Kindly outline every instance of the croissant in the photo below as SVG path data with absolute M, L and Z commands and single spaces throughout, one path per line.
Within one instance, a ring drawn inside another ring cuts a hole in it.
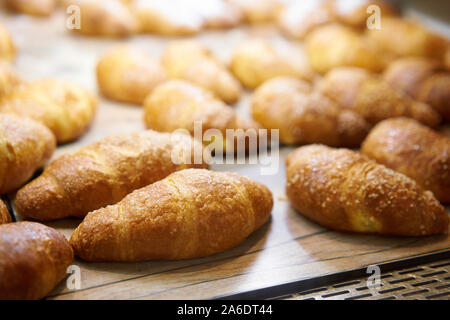
M 253 118 L 266 128 L 279 130 L 280 141 L 286 144 L 297 144 L 322 143 L 333 146 L 341 146 L 358 147 L 369 130 L 369 124 L 359 115 L 349 110 L 342 110 L 332 101 L 318 92 L 314 92 L 312 88 L 307 82 L 293 78 L 285 77 L 278 77 L 267 81 L 256 90 L 252 97 L 252 112 Z
M 30 15 L 39 16 L 48 16 L 52 14 L 56 7 L 56 0 L 3 0 L 4 5 L 10 10 Z
M 335 5 L 333 0 L 323 0 L 319 1 L 302 1 L 292 2 L 292 4 L 284 7 L 282 11 L 278 16 L 278 24 L 281 30 L 290 36 L 297 39 L 304 39 L 306 35 L 316 28 L 318 27 L 337 20 L 337 15 L 335 9 Z
M 448 46 L 448 40 L 432 32 L 416 22 L 415 21 L 402 18 L 386 16 L 382 18 L 380 29 L 367 30 L 366 34 L 380 49 L 398 57 L 409 56 L 420 56 L 432 58 L 439 60 L 443 60 Z
M 305 216 L 327 228 L 345 231 L 407 236 L 421 236 L 447 232 L 449 220 L 448 214 L 431 192 L 423 190 L 415 181 L 400 173 L 394 171 L 374 162 L 357 152 L 346 149 L 334 149 L 320 145 L 310 145 L 296 149 L 286 159 L 287 173 L 287 196 L 294 207 Z
M 388 167 L 404 174 L 415 180 L 420 186 L 427 190 L 431 190 L 437 199 L 446 203 L 450 202 L 450 138 L 443 136 L 432 130 L 411 119 L 405 118 L 396 118 L 383 121 L 374 127 L 364 142 L 361 149 L 363 153 L 372 159 Z
M 150 33 L 154 33 L 171 36 L 181 36 L 195 34 L 205 28 L 219 28 L 236 26 L 240 21 L 242 17 L 241 11 L 238 8 L 223 0 L 208 0 L 207 6 L 203 0 L 192 0 L 188 1 L 182 0 L 173 0 L 169 1 L 133 1 L 131 7 L 139 23 L 139 28 L 141 32 Z
M 213 55 L 209 50 L 203 47 L 199 43 L 192 41 L 187 40 L 183 41 L 176 41 L 169 44 L 165 50 L 162 57 L 162 62 L 169 77 L 176 79 L 182 79 L 207 89 L 214 93 L 218 97 L 227 103 L 235 103 L 239 98 L 241 94 L 241 88 L 240 84 L 226 68 Z
M 199 169 L 187 169 L 172 174 L 165 179 L 133 192 L 118 203 L 89 213 L 71 236 L 70 241 L 76 255 L 87 261 L 138 261 L 156 259 L 187 259 L 207 256 L 227 250 L 236 246 L 246 239 L 249 235 L 258 229 L 269 219 L 273 204 L 272 194 L 265 186 L 248 178 L 232 173 L 211 171 Z
M 377 76 L 370 73 L 363 69 L 351 67 L 342 67 L 333 70 L 326 74 L 319 86 L 319 90 L 324 94 L 335 101 L 340 107 L 352 110 L 364 117 L 369 123 L 374 124 L 388 118 L 403 116 L 413 118 L 431 127 L 436 127 L 440 122 L 442 117 L 427 104 L 413 100 L 401 91 L 397 90 Z
M 51 156 L 56 146 L 55 139 L 53 135 L 46 127 L 39 123 L 29 119 L 24 119 L 11 115 L 0 114 L 0 194 L 5 194 L 18 188 L 30 178 L 36 170 L 46 162 Z
M 9 33 L 5 27 L 1 24 L 0 25 L 0 60 L 4 60 L 8 62 L 9 62 L 13 61 L 16 55 L 16 49 L 12 39 Z
M 166 74 L 163 68 L 158 61 L 144 51 L 140 49 L 124 46 L 114 48 L 101 57 L 97 65 L 97 80 L 99 88 L 102 94 L 109 99 L 137 104 L 142 104 L 146 96 L 153 90 L 155 86 L 166 80 Z
M 242 20 L 247 23 L 252 24 L 265 23 L 269 23 L 275 21 L 278 15 L 284 7 L 283 3 L 277 0 L 228 0 L 228 2 L 238 7 L 241 11 L 243 16 Z
M 267 80 L 277 76 L 289 76 L 309 81 L 313 81 L 314 74 L 307 64 L 303 63 L 299 57 L 285 54 L 282 50 L 278 49 L 267 41 L 258 39 L 254 39 L 246 42 L 239 46 L 233 54 L 230 67 L 235 76 L 240 80 L 243 85 L 249 88 L 255 88 Z
M 83 134 L 87 129 L 93 119 L 96 110 L 97 102 L 95 97 L 89 92 L 71 81 L 51 79 L 41 79 L 20 87 L 2 98 L 0 102 L 0 113 L 10 113 L 18 115 L 22 117 L 28 117 L 40 122 L 47 126 L 55 135 L 58 143 L 62 143 L 74 140 Z
M 390 58 L 381 52 L 372 40 L 363 36 L 351 28 L 337 24 L 329 24 L 317 28 L 307 35 L 305 41 L 305 46 L 309 61 L 313 69 L 318 72 L 323 74 L 337 67 L 346 66 L 351 66 L 360 67 L 371 71 L 378 72 L 384 69 Z
M 371 6 L 377 6 L 380 10 L 381 23 L 383 27 L 383 21 L 384 17 L 393 16 L 397 16 L 398 12 L 397 8 L 388 1 L 378 0 L 349 1 L 343 0 L 345 1 L 334 0 L 335 4 L 335 9 L 338 15 L 338 19 L 343 23 L 354 27 L 361 28 L 366 27 L 366 23 L 373 11 L 367 12 L 367 9 Z
M 0 60 L 0 98 L 10 93 L 21 84 L 24 82 L 16 72 L 7 62 L 3 61 Z
M 157 87 L 153 91 L 146 99 L 144 103 L 144 121 L 147 128 L 164 132 L 172 132 L 179 129 L 187 130 L 191 135 L 195 135 L 196 124 L 200 125 L 203 133 L 210 129 L 218 129 L 222 135 L 223 139 L 219 144 L 225 151 L 236 150 L 240 148 L 237 144 L 241 137 L 245 138 L 245 134 L 248 133 L 256 138 L 257 131 L 260 127 L 259 123 L 239 117 L 236 112 L 208 91 L 202 88 L 181 80 L 171 80 Z M 227 129 L 234 129 L 236 134 L 227 141 Z M 238 129 L 243 129 L 240 131 L 250 131 L 246 132 L 236 131 Z M 248 144 L 244 147 L 248 148 Z M 220 148 L 216 144 L 216 148 Z
M 137 24 L 134 16 L 124 1 L 116 0 L 98 0 L 94 1 L 80 0 L 61 0 L 66 9 L 72 6 L 76 6 L 79 8 L 80 16 L 80 23 L 79 28 L 75 27 L 71 29 L 72 31 L 89 36 L 101 36 L 119 38 L 128 37 L 137 31 Z
M 5 203 L 0 198 L 0 225 L 3 224 L 10 223 L 11 221 L 11 216 L 7 207 Z
M 411 57 L 398 60 L 390 64 L 384 73 L 384 79 L 395 88 L 402 90 L 415 99 L 428 104 L 440 114 L 445 120 L 450 121 L 450 72 L 445 67 L 436 61 L 425 58 L 417 57 Z
M 18 191 L 14 203 L 16 212 L 24 218 L 31 218 L 42 221 L 59 219 L 71 216 L 81 218 L 91 211 L 117 202 L 134 190 L 145 186 L 163 178 L 175 171 L 191 167 L 207 167 L 200 156 L 200 163 L 196 163 L 196 157 L 191 151 L 202 150 L 202 145 L 185 134 L 165 134 L 152 131 L 146 131 L 137 133 L 111 136 L 80 149 L 73 154 L 67 154 L 60 157 L 47 166 L 41 176 L 26 185 Z M 178 158 L 190 153 L 193 155 L 189 159 Z
M 0 225 L 0 299 L 6 299 L 10 300 L 15 299 L 41 299 L 50 293 L 54 288 L 66 275 L 67 267 L 73 262 L 73 250 L 64 236 L 57 231 L 51 228 L 41 224 L 33 222 L 19 222 Z

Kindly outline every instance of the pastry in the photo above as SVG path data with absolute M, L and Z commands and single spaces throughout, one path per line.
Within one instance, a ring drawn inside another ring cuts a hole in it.
M 333 146 L 339 146 L 358 147 L 369 130 L 369 124 L 359 115 L 352 111 L 339 108 L 333 101 L 314 90 L 310 84 L 298 79 L 286 77 L 278 77 L 267 81 L 256 90 L 252 97 L 252 114 L 254 119 L 264 127 L 270 129 L 279 129 L 280 142 L 287 144 L 298 144 L 321 143 Z
M 172 174 L 165 179 L 133 192 L 118 203 L 89 213 L 72 235 L 70 241 L 76 255 L 87 261 L 138 261 L 156 259 L 170 260 L 195 258 L 207 256 L 227 250 L 238 245 L 259 228 L 269 219 L 273 203 L 271 192 L 263 185 L 250 179 L 233 173 L 219 172 L 197 169 L 187 169 Z
M 8 62 L 9 62 L 13 61 L 16 55 L 16 48 L 10 35 L 7 29 L 1 24 L 0 25 L 0 60 L 4 60 Z
M 29 119 L 23 119 L 13 115 L 0 114 L 0 194 L 4 194 L 12 191 L 18 188 L 28 180 L 30 179 L 34 172 L 46 162 L 51 156 L 56 146 L 55 138 L 48 128 L 39 123 Z
M 320 145 L 310 145 L 296 149 L 286 159 L 287 173 L 287 195 L 292 205 L 303 215 L 327 228 L 344 231 L 407 236 L 421 236 L 448 232 L 448 214 L 431 192 L 423 189 L 413 180 L 402 174 L 378 164 L 357 152 L 346 149 L 335 149 Z
M 427 190 L 431 190 L 437 199 L 442 202 L 446 203 L 450 203 L 450 138 L 444 136 L 422 125 L 413 119 L 403 118 L 396 118 L 383 121 L 374 127 L 363 143 L 361 151 L 366 155 L 377 162 L 406 175 L 413 179 L 423 188 Z
M 63 155 L 53 161 L 38 178 L 26 185 L 18 191 L 14 203 L 16 211 L 20 216 L 42 221 L 59 219 L 71 216 L 81 218 L 91 211 L 117 202 L 134 190 L 145 186 L 163 178 L 175 171 L 191 167 L 207 167 L 201 155 L 197 165 L 195 152 L 202 152 L 202 145 L 194 140 L 190 136 L 181 134 L 165 134 L 152 131 L 145 131 L 137 133 L 117 135 L 108 137 L 84 147 L 72 154 Z

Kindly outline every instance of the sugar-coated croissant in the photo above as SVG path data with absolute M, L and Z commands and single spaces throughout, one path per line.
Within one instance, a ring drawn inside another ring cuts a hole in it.
M 367 36 L 382 50 L 399 57 L 408 56 L 422 56 L 432 58 L 439 60 L 443 60 L 448 46 L 448 40 L 434 33 L 415 21 L 410 20 L 403 18 L 385 16 L 381 19 L 381 29 L 366 30 Z
M 145 98 L 153 89 L 153 88 L 167 79 L 165 71 L 158 61 L 149 54 L 143 50 L 127 46 L 122 46 L 114 48 L 101 57 L 97 65 L 97 80 L 99 88 L 102 94 L 109 99 L 137 104 L 142 104 Z
M 0 225 L 3 224 L 10 223 L 12 219 L 8 209 L 5 203 L 0 198 Z
M 193 41 L 185 40 L 183 41 L 176 41 L 168 44 L 164 52 L 162 58 L 162 63 L 170 78 L 178 79 L 182 79 L 212 91 L 215 95 L 227 103 L 235 103 L 239 98 L 241 94 L 241 87 L 239 82 L 233 76 L 224 65 L 217 60 L 210 51 L 198 43 Z
M 227 140 L 226 129 L 242 129 L 245 131 L 248 129 L 257 135 L 256 131 L 260 128 L 259 124 L 253 121 L 242 118 L 230 107 L 217 98 L 210 92 L 200 87 L 181 80 L 171 80 L 157 87 L 146 99 L 144 103 L 144 121 L 147 128 L 164 132 L 172 132 L 178 129 L 184 129 L 190 132 L 191 136 L 195 134 L 196 123 L 200 125 L 203 133 L 209 129 L 218 129 L 224 139 L 220 142 L 221 146 L 224 150 L 237 150 L 238 146 L 235 148 L 237 140 L 234 138 Z M 239 139 L 241 133 L 236 132 L 237 139 Z M 242 132 L 243 137 L 246 132 Z M 219 148 L 219 144 L 215 147 Z
M 427 103 L 437 111 L 446 121 L 450 121 L 450 71 L 446 69 L 444 65 L 435 61 L 420 57 L 409 57 L 400 59 L 392 63 L 384 72 L 384 79 L 390 84 L 396 88 L 402 90 L 415 99 Z
M 321 92 L 337 102 L 340 107 L 352 110 L 364 117 L 370 124 L 375 124 L 385 119 L 395 117 L 403 116 L 413 118 L 431 127 L 435 127 L 440 123 L 441 118 L 437 112 L 427 104 L 414 100 L 401 91 L 394 88 L 376 75 L 370 73 L 364 69 L 352 67 L 341 67 L 328 72 L 319 85 Z
M 3 0 L 4 5 L 10 10 L 30 15 L 39 16 L 48 16 L 52 14 L 55 9 L 56 5 L 56 0 Z
M 131 7 L 139 22 L 139 28 L 141 32 L 154 33 L 172 36 L 188 35 L 197 33 L 204 28 L 216 28 L 231 27 L 237 25 L 240 21 L 242 17 L 241 11 L 235 6 L 224 0 L 209 0 L 206 2 L 202 0 L 188 0 L 154 1 L 136 0 L 131 2 Z
M 364 68 L 376 72 L 383 70 L 389 60 L 369 38 L 365 37 L 349 27 L 337 24 L 329 24 L 317 28 L 307 35 L 305 42 L 306 50 L 310 63 L 314 70 L 320 73 L 325 73 L 336 67 L 347 66 L 352 66 Z
M 235 76 L 240 80 L 243 85 L 249 88 L 255 88 L 267 80 L 277 76 L 290 76 L 309 81 L 313 80 L 314 74 L 307 64 L 299 58 L 301 57 L 286 54 L 267 41 L 259 39 L 255 39 L 247 41 L 238 47 L 233 54 L 230 67 Z
M 333 146 L 339 146 L 358 147 L 368 132 L 370 127 L 368 123 L 359 115 L 349 110 L 344 110 L 338 107 L 332 100 L 313 90 L 307 82 L 293 78 L 285 77 L 278 77 L 267 81 L 256 90 L 252 97 L 252 112 L 253 118 L 266 128 L 279 130 L 280 141 L 286 144 L 298 144 L 321 143 Z
M 413 180 L 402 174 L 378 164 L 357 152 L 346 149 L 335 149 L 320 145 L 310 145 L 296 149 L 286 159 L 287 171 L 287 196 L 294 207 L 301 213 L 312 220 L 328 228 L 346 231 L 407 236 L 421 236 L 448 232 L 449 219 L 448 214 L 431 192 L 423 189 Z
M 285 6 L 281 13 L 278 16 L 278 24 L 282 30 L 290 36 L 299 39 L 303 39 L 309 33 L 316 28 L 320 26 L 337 20 L 337 17 L 333 0 L 322 0 L 318 1 L 298 1 L 294 2 L 290 5 Z
M 24 83 L 22 79 L 21 78 L 11 66 L 7 62 L 3 61 L 2 62 L 0 58 L 0 98 L 8 94 L 21 84 Z
M 132 191 L 164 178 L 172 172 L 186 168 L 194 167 L 207 168 L 200 155 L 200 164 L 196 163 L 194 151 L 203 149 L 201 143 L 196 141 L 186 134 L 168 134 L 158 133 L 150 130 L 138 133 L 117 135 L 108 137 L 85 147 L 72 154 L 63 155 L 52 162 L 39 177 L 23 187 L 17 193 L 14 204 L 17 213 L 25 218 L 32 218 L 41 221 L 59 219 L 72 216 L 81 218 L 91 211 L 117 202 Z M 186 160 L 183 155 L 184 150 L 192 154 Z
M 12 191 L 18 188 L 30 178 L 36 170 L 46 162 L 51 156 L 56 146 L 55 138 L 48 128 L 41 124 L 30 119 L 25 119 L 12 115 L 0 114 L 0 194 L 4 194 Z
M 100 36 L 120 38 L 129 36 L 137 31 L 137 24 L 134 16 L 124 1 L 116 0 L 98 0 L 94 1 L 84 0 L 61 0 L 65 8 L 69 8 L 71 6 L 76 6 L 79 8 L 80 16 L 80 23 L 79 28 L 75 27 L 70 30 L 82 34 L 92 36 Z
M 8 62 L 9 62 L 13 61 L 16 55 L 16 48 L 10 35 L 7 29 L 1 24 L 0 25 L 0 60 L 4 60 Z
M 89 213 L 72 235 L 70 241 L 76 255 L 87 261 L 138 261 L 156 259 L 184 259 L 208 256 L 237 246 L 269 219 L 273 204 L 272 194 L 264 185 L 234 173 L 209 171 L 200 169 L 187 169 L 175 173 L 160 181 L 135 191 L 116 204 Z
M 376 125 L 367 137 L 362 146 L 362 152 L 366 155 L 379 163 L 404 174 L 412 178 L 425 189 L 433 192 L 436 198 L 442 202 L 450 203 L 450 138 L 444 136 L 434 131 L 412 119 L 404 118 L 395 118 L 383 121 Z
M 19 222 L 0 225 L 0 299 L 5 300 L 41 299 L 50 293 L 59 282 L 66 276 L 67 268 L 73 262 L 73 251 L 69 243 L 64 236 L 57 231 L 40 223 L 30 222 Z
M 278 15 L 283 9 L 284 6 L 283 3 L 278 0 L 228 0 L 228 2 L 238 7 L 242 12 L 243 18 L 242 16 L 243 21 L 252 24 L 265 23 L 269 23 L 275 21 Z
M 372 10 L 368 13 L 367 11 L 370 6 L 377 6 L 380 10 L 380 16 L 381 24 L 384 17 L 399 15 L 396 7 L 391 4 L 390 2 L 382 0 L 358 0 L 354 1 L 350 0 L 333 0 L 335 4 L 335 9 L 337 13 L 339 20 L 343 23 L 354 27 L 361 28 L 366 27 L 366 23 L 369 18 L 369 16 L 375 14 Z
M 46 125 L 55 135 L 58 143 L 71 141 L 79 137 L 86 131 L 94 117 L 97 105 L 96 98 L 89 92 L 82 87 L 70 81 L 65 80 L 47 79 L 41 79 L 22 86 L 3 97 L 0 101 L 0 113 L 10 113 L 18 115 L 22 117 L 29 117 Z

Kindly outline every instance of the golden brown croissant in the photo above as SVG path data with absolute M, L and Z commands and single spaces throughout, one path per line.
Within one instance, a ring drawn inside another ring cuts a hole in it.
M 346 149 L 334 149 L 320 145 L 311 145 L 297 149 L 289 155 L 286 162 L 287 168 L 287 195 L 291 203 L 298 211 L 312 220 L 328 228 L 337 230 L 407 236 L 417 236 L 444 233 L 448 231 L 449 215 L 436 199 L 430 191 L 423 190 L 415 181 L 400 173 L 394 171 L 374 162 L 357 152 Z
M 305 40 L 306 50 L 310 63 L 314 70 L 320 73 L 325 73 L 336 67 L 347 66 L 352 66 L 364 68 L 376 72 L 383 70 L 389 58 L 381 52 L 371 40 L 363 36 L 351 28 L 337 24 L 329 24 L 317 28 L 307 35 Z
M 413 179 L 426 190 L 431 190 L 437 199 L 446 203 L 450 202 L 450 138 L 444 136 L 424 126 L 412 119 L 404 118 L 396 118 L 383 121 L 374 127 L 364 142 L 361 149 L 363 153 L 377 162 L 406 175 Z
M 177 162 L 175 157 L 185 150 L 185 154 L 194 150 L 202 150 L 202 145 L 185 134 L 165 134 L 148 130 L 144 132 L 111 136 L 80 149 L 73 154 L 67 154 L 60 157 L 47 166 L 41 176 L 26 185 L 18 191 L 14 203 L 17 213 L 23 217 L 42 221 L 58 219 L 71 216 L 83 218 L 88 212 L 117 202 L 132 191 L 164 178 L 172 172 L 186 168 L 194 167 L 207 168 L 200 157 L 201 163 L 196 164 L 194 154 L 187 159 L 181 158 Z
M 242 12 L 243 18 L 242 16 L 243 21 L 251 24 L 266 23 L 275 21 L 278 15 L 282 10 L 284 6 L 280 1 L 276 0 L 227 0 L 231 3 L 239 8 Z
M 254 39 L 246 42 L 239 46 L 233 54 L 230 67 L 235 76 L 240 80 L 243 85 L 249 88 L 255 88 L 267 80 L 277 76 L 290 76 L 309 81 L 313 80 L 314 74 L 307 64 L 301 61 L 300 57 L 286 54 L 271 44 L 267 41 L 258 39 Z
M 56 0 L 3 0 L 3 2 L 8 9 L 21 13 L 38 16 L 48 16 L 52 14 L 55 9 L 56 5 Z
M 240 129 L 252 131 L 256 135 L 260 125 L 253 121 L 244 119 L 238 116 L 236 112 L 208 91 L 202 88 L 181 80 L 171 80 L 157 87 L 146 99 L 144 103 L 144 121 L 147 128 L 164 132 L 172 132 L 178 129 L 184 129 L 194 136 L 195 132 L 196 124 L 200 125 L 203 133 L 209 129 L 218 129 L 224 139 L 220 142 L 220 146 L 225 150 L 238 150 L 236 144 L 240 136 L 238 131 L 234 139 L 227 140 L 226 129 Z M 219 144 L 215 147 L 219 148 Z
M 141 32 L 154 33 L 165 35 L 174 36 L 188 35 L 197 33 L 204 28 L 216 28 L 231 27 L 237 25 L 240 21 L 242 17 L 241 12 L 238 8 L 223 0 L 210 0 L 206 1 L 200 0 L 188 0 L 154 1 L 136 0 L 130 5 L 139 22 Z
M 97 104 L 96 98 L 89 92 L 71 81 L 51 79 L 42 79 L 30 83 L 26 85 L 21 86 L 2 98 L 0 102 L 0 113 L 10 113 L 18 115 L 22 117 L 29 117 L 46 125 L 55 135 L 58 143 L 71 141 L 82 135 L 87 129 L 94 117 Z
M 209 50 L 202 46 L 198 43 L 193 41 L 186 40 L 184 41 L 177 41 L 170 43 L 165 50 L 162 57 L 162 62 L 169 77 L 176 79 L 182 79 L 207 89 L 214 93 L 218 97 L 227 103 L 235 103 L 239 98 L 241 94 L 241 88 L 240 84 L 227 69 L 227 68 L 218 61 Z
M 0 225 L 3 224 L 10 223 L 12 219 L 8 209 L 5 203 L 0 198 Z
M 331 100 L 318 92 L 314 92 L 311 86 L 306 82 L 294 78 L 284 77 L 278 77 L 267 81 L 256 90 L 252 97 L 252 112 L 253 118 L 266 128 L 279 130 L 280 141 L 286 144 L 322 143 L 333 146 L 339 146 L 358 147 L 369 130 L 369 124 L 359 115 L 349 110 L 344 110 L 340 108 Z
M 367 36 L 382 50 L 399 57 L 406 56 L 422 56 L 432 58 L 439 60 L 443 60 L 448 46 L 448 40 L 432 32 L 416 22 L 408 19 L 393 17 L 383 17 L 381 21 L 381 29 L 366 30 Z
M 8 62 L 10 62 L 15 59 L 16 53 L 16 49 L 11 37 L 7 29 L 1 24 L 0 25 L 0 60 L 4 60 Z
M 436 110 L 445 120 L 450 121 L 450 72 L 446 70 L 445 66 L 433 60 L 419 57 L 411 57 L 398 60 L 390 64 L 384 73 L 384 79 L 395 88 L 402 90 L 415 99 L 428 104 Z
M 345 24 L 355 27 L 360 28 L 366 27 L 366 23 L 370 16 L 373 15 L 373 11 L 367 12 L 368 8 L 373 5 L 377 6 L 380 10 L 380 19 L 382 25 L 384 17 L 391 16 L 397 16 L 398 14 L 397 8 L 390 3 L 386 1 L 380 0 L 362 0 L 353 1 L 343 0 L 345 1 L 334 0 L 335 4 L 335 9 L 339 18 L 339 20 Z
M 435 127 L 440 123 L 441 118 L 437 112 L 427 104 L 414 100 L 399 90 L 395 89 L 376 75 L 372 74 L 361 68 L 347 67 L 342 67 L 330 71 L 323 79 L 319 86 L 322 93 L 337 102 L 340 107 L 352 110 L 364 117 L 369 123 L 374 124 L 388 118 L 403 116 L 413 118 L 431 127 Z
M 54 288 L 66 275 L 67 267 L 73 262 L 73 250 L 64 236 L 57 231 L 40 223 L 30 222 L 19 222 L 0 225 L 0 299 L 41 299 L 51 292 Z
M 125 37 L 129 36 L 137 31 L 137 24 L 134 16 L 126 4 L 119 0 L 97 0 L 93 1 L 87 0 L 62 0 L 65 8 L 69 8 L 71 6 L 76 6 L 79 8 L 80 16 L 80 24 L 79 28 L 71 28 L 72 31 L 82 34 L 92 36 L 119 37 Z
M 56 146 L 55 138 L 51 132 L 43 125 L 30 119 L 23 119 L 13 115 L 0 114 L 0 194 L 5 194 L 18 188 L 30 178 L 36 170 L 46 162 L 51 156 Z
M 335 10 L 334 0 L 322 0 L 320 1 L 300 1 L 292 2 L 292 4 L 284 7 L 284 8 L 278 17 L 278 25 L 285 33 L 292 37 L 299 39 L 304 39 L 305 36 L 313 30 L 318 27 L 337 20 L 337 16 Z
M 114 100 L 138 104 L 142 104 L 146 96 L 152 91 L 154 87 L 163 82 L 167 79 L 165 71 L 158 61 L 146 52 L 137 48 L 123 46 L 114 48 L 101 57 L 97 65 L 97 80 L 100 91 L 107 98 Z
M 273 203 L 271 192 L 263 185 L 250 179 L 233 173 L 212 171 L 197 169 L 187 169 L 172 174 L 165 179 L 133 192 L 118 203 L 89 213 L 72 235 L 70 241 L 76 255 L 87 261 L 138 261 L 156 259 L 184 259 L 208 256 L 237 246 L 269 219 Z
M 22 79 L 8 63 L 0 60 L 0 98 L 8 94 L 21 84 L 24 83 Z

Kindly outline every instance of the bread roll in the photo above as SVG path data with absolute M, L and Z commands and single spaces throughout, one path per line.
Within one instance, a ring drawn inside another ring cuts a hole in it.
M 22 79 L 8 63 L 0 60 L 0 99 L 4 96 L 10 93 L 19 86 L 19 85 L 24 83 Z
M 70 242 L 78 256 L 87 261 L 138 261 L 156 259 L 170 260 L 195 258 L 207 256 L 227 250 L 238 245 L 259 228 L 269 219 L 273 204 L 271 192 L 263 185 L 248 178 L 232 173 L 193 169 L 188 169 L 177 172 L 158 182 L 133 192 L 117 204 L 89 213 L 71 236 Z
M 3 0 L 3 2 L 8 9 L 14 11 L 21 13 L 26 14 L 37 16 L 48 16 L 52 14 L 55 9 L 56 5 L 56 0 Z
M 448 214 L 431 192 L 423 189 L 413 180 L 402 174 L 394 171 L 374 162 L 357 152 L 345 149 L 334 149 L 320 145 L 310 145 L 296 149 L 286 159 L 287 171 L 287 196 L 294 207 L 302 214 L 327 228 L 344 231 L 407 236 L 420 236 L 443 233 L 447 233 L 449 220 Z
M 91 211 L 117 202 L 134 190 L 145 186 L 163 178 L 175 171 L 192 167 L 207 167 L 200 154 L 200 163 L 196 163 L 197 157 L 194 152 L 202 151 L 202 145 L 187 135 L 179 134 L 165 134 L 152 131 L 146 131 L 137 133 L 117 135 L 108 137 L 85 147 L 72 154 L 62 155 L 47 166 L 41 175 L 18 191 L 14 203 L 17 213 L 25 218 L 31 218 L 42 221 L 59 219 L 71 216 L 81 218 Z M 189 155 L 187 159 L 178 157 Z M 186 151 L 185 155 L 180 153 Z
M 39 123 L 29 119 L 23 119 L 13 115 L 0 114 L 0 194 L 4 194 L 13 191 L 18 188 L 28 180 L 38 168 L 42 166 L 51 156 L 56 146 L 55 138 L 51 132 L 46 127 Z
M 236 49 L 233 54 L 230 67 L 235 76 L 239 79 L 244 86 L 252 89 L 255 88 L 267 80 L 279 76 L 289 76 L 309 81 L 313 81 L 314 74 L 307 64 L 302 61 L 299 57 L 288 53 L 289 49 L 284 52 L 271 44 L 267 41 L 259 39 L 253 39 L 245 42 Z
M 66 270 L 73 260 L 73 250 L 63 235 L 51 228 L 41 224 L 33 222 L 19 222 L 0 225 L 0 299 L 4 300 L 21 299 L 41 299 L 50 293 L 54 288 L 66 275 Z
M 14 59 L 16 55 L 16 48 L 10 35 L 7 29 L 1 24 L 0 25 L 0 60 L 3 60 L 7 62 L 12 62 Z
M 159 62 L 145 51 L 127 46 L 116 47 L 109 51 L 101 57 L 97 65 L 97 80 L 99 88 L 102 94 L 109 99 L 137 104 L 142 104 L 146 96 L 159 84 L 163 82 L 167 79 L 166 74 Z
M 333 101 L 316 91 L 306 82 L 294 78 L 284 77 L 278 77 L 267 81 L 256 90 L 252 97 L 252 117 L 267 129 L 279 129 L 280 142 L 287 144 L 297 144 L 322 143 L 333 146 L 339 146 L 358 147 L 369 130 L 369 124 L 359 115 L 352 111 L 339 108 Z
M 0 113 L 4 113 L 15 114 L 21 117 L 28 117 L 42 123 L 48 127 L 56 137 L 58 143 L 63 143 L 75 140 L 87 130 L 95 114 L 97 105 L 96 97 L 82 87 L 70 81 L 53 79 L 41 79 L 20 87 L 3 97 L 0 101 Z
M 362 116 L 371 124 L 375 124 L 385 119 L 402 116 L 413 118 L 431 127 L 435 127 L 439 125 L 441 118 L 439 114 L 427 104 L 414 100 L 401 91 L 394 88 L 379 77 L 360 68 L 343 67 L 332 70 L 325 76 L 319 85 L 319 90 L 324 94 L 335 101 L 340 107 L 352 110 Z
M 185 80 L 209 90 L 225 102 L 232 104 L 238 101 L 242 90 L 240 84 L 221 62 L 217 60 L 210 51 L 198 43 L 193 41 L 186 40 L 184 41 L 176 41 L 169 43 L 164 52 L 162 58 L 163 65 L 169 77 L 175 79 L 180 79 Z
M 12 219 L 8 209 L 5 203 L 0 198 L 0 225 L 3 224 L 10 223 Z
M 450 203 L 450 138 L 443 136 L 412 119 L 404 118 L 396 118 L 383 121 L 374 127 L 364 142 L 361 149 L 364 154 L 376 161 L 390 168 L 409 176 L 425 189 L 433 192 L 436 198 L 442 202 Z

